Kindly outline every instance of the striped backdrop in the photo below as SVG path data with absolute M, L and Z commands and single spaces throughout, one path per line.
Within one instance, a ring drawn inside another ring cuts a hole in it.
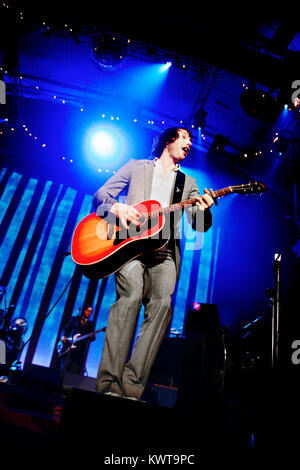
M 76 315 L 86 302 L 93 305 L 96 329 L 100 329 L 107 324 L 109 308 L 115 297 L 114 276 L 98 281 L 86 279 L 74 264 L 70 256 L 64 256 L 70 249 L 71 238 L 75 227 L 79 220 L 92 211 L 92 195 L 83 193 L 73 188 L 51 181 L 29 177 L 4 167 L 0 174 L 0 285 L 7 287 L 6 298 L 2 298 L 0 308 L 4 309 L 4 305 L 15 305 L 11 318 L 24 317 L 28 323 L 28 329 L 24 339 L 28 342 L 21 355 L 22 366 L 31 363 L 54 367 L 56 362 L 56 347 L 62 328 L 71 315 Z M 180 279 L 173 297 L 173 318 L 171 326 L 171 335 L 174 330 L 181 331 L 185 315 L 190 304 L 196 301 L 202 303 L 212 303 L 214 274 L 218 253 L 219 230 L 210 230 L 205 235 L 205 250 L 191 248 L 202 246 L 202 237 L 188 229 L 188 224 L 184 221 L 185 240 L 182 244 L 182 265 Z M 104 338 L 104 333 L 99 333 L 89 349 L 86 364 L 87 374 L 95 378 L 101 355 Z M 138 328 L 143 318 L 142 310 L 138 322 Z

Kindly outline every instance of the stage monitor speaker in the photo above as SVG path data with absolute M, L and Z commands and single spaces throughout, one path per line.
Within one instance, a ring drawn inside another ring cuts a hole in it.
M 63 377 L 62 386 L 63 390 L 67 392 L 71 390 L 73 388 L 90 391 L 94 392 L 96 389 L 96 378 L 81 375 L 68 372 L 65 372 Z
M 59 393 L 61 386 L 61 374 L 58 369 L 41 366 L 39 365 L 30 364 L 25 366 L 19 380 L 18 384 L 21 386 L 26 386 L 35 387 L 48 392 L 53 393 Z
M 173 408 L 176 404 L 178 390 L 177 388 L 154 384 L 148 384 L 141 398 L 152 404 L 160 406 L 169 407 Z
M 112 396 L 77 389 L 73 389 L 65 399 L 64 406 L 57 433 L 56 451 L 65 451 L 70 442 L 73 449 L 88 449 L 88 453 L 96 452 L 98 465 L 117 463 L 122 468 L 130 464 L 129 460 L 125 461 L 125 456 L 140 456 L 139 463 L 148 463 L 148 455 L 156 455 L 195 454 L 195 448 L 198 455 L 203 440 L 208 434 L 208 427 L 202 422 L 195 432 L 195 423 L 191 424 L 185 414 L 173 408 L 163 407 L 119 397 Z
M 198 303 L 192 306 L 191 304 L 185 317 L 184 328 L 184 334 L 186 338 L 194 338 L 195 336 L 200 337 L 201 335 L 205 335 L 209 334 L 214 335 L 218 334 L 220 327 L 220 321 L 218 309 L 218 306 L 214 304 Z
M 217 305 L 209 304 L 199 304 L 196 309 L 191 307 L 188 312 L 185 320 L 184 331 L 185 336 L 181 371 L 180 386 L 178 392 L 177 407 L 189 407 L 194 410 L 197 406 L 206 408 L 210 403 L 214 407 L 218 401 L 222 398 L 224 375 L 225 362 L 224 355 L 224 343 Z

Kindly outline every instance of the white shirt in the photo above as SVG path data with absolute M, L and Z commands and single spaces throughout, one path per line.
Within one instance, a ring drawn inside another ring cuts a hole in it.
M 162 207 L 168 207 L 171 203 L 171 196 L 175 182 L 176 177 L 176 173 L 179 168 L 178 163 L 175 168 L 167 173 L 166 175 L 163 175 L 163 171 L 161 163 L 159 159 L 155 157 L 154 162 L 154 169 L 153 174 L 152 187 L 150 196 L 150 200 L 155 200 L 159 202 Z

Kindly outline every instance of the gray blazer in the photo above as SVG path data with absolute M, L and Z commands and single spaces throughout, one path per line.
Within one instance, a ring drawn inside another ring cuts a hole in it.
M 123 190 L 127 190 L 126 203 L 130 205 L 135 205 L 144 201 L 149 200 L 151 192 L 154 164 L 154 160 L 141 160 L 131 159 L 114 174 L 94 195 L 93 204 L 99 217 L 109 219 L 109 212 L 112 205 L 117 202 L 116 197 L 118 197 Z M 184 175 L 184 182 L 183 187 L 177 187 L 177 177 L 176 179 L 171 200 L 175 203 L 174 198 L 176 193 L 176 202 L 193 198 L 200 195 L 196 180 L 178 170 L 177 174 Z M 186 210 L 189 222 L 196 231 L 203 232 L 207 231 L 212 224 L 212 215 L 209 209 L 204 211 L 199 211 L 196 206 L 187 206 Z M 180 211 L 180 215 L 176 219 L 176 226 L 174 231 L 175 245 L 175 260 L 177 271 L 179 277 L 181 256 L 180 251 L 179 225 L 182 214 Z

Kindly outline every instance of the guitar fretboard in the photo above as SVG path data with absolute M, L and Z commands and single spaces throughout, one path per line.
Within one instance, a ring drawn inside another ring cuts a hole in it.
M 186 206 L 194 205 L 198 199 L 194 198 L 193 198 L 188 200 L 173 204 L 173 205 L 155 210 L 148 213 L 147 217 L 148 219 L 157 217 L 162 215 L 166 213 L 175 212 L 173 211 L 181 210 Z M 233 190 L 230 186 L 213 192 L 213 197 L 216 198 L 221 197 L 234 191 Z

